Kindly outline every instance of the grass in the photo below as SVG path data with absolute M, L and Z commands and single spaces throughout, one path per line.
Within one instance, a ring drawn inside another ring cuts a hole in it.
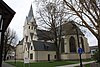
M 90 64 L 86 64 L 85 67 L 90 67 Z
M 79 63 L 79 61 L 56 61 L 44 62 L 35 62 L 28 64 L 24 64 L 23 62 L 17 61 L 15 65 L 15 62 L 6 62 L 17 67 L 28 67 L 30 64 L 30 67 L 53 67 L 65 65 L 74 64 Z M 88 62 L 93 60 L 90 59 L 81 60 L 84 62 Z M 85 67 L 89 67 L 89 64 L 86 64 Z
M 82 62 L 84 62 L 95 61 L 93 59 L 82 59 Z
M 31 67 L 52 67 L 64 65 L 73 64 L 78 63 L 78 61 L 54 61 L 50 62 L 36 62 L 28 64 L 24 64 L 23 62 L 16 62 L 16 65 L 15 62 L 6 62 L 17 67 L 28 67 L 29 64 L 30 66 Z

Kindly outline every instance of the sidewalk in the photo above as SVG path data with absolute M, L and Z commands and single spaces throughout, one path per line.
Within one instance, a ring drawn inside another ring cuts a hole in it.
M 59 67 L 71 67 L 80 66 L 80 63 L 76 64 L 74 64 L 61 66 L 56 66 Z M 92 63 L 96 61 L 91 61 L 89 62 L 82 62 L 83 65 L 86 64 Z
M 2 67 L 16 67 L 7 63 L 3 62 L 2 65 Z

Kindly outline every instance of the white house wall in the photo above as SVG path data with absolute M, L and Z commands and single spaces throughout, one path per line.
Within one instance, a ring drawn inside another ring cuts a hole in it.
M 50 60 L 55 60 L 55 58 L 56 52 L 54 51 L 35 51 L 35 61 L 48 61 L 48 54 L 50 54 Z
M 16 59 L 23 59 L 23 51 L 22 48 L 23 50 L 23 45 L 18 45 L 16 48 Z
M 76 60 L 80 59 L 79 54 L 77 53 L 72 53 L 68 54 L 62 54 L 61 56 L 62 60 Z M 82 59 L 86 59 L 91 58 L 91 55 L 88 53 L 85 54 L 84 52 L 82 55 Z
M 88 52 L 86 53 L 90 52 L 90 50 L 87 38 L 85 36 L 84 38 L 84 42 L 85 52 Z

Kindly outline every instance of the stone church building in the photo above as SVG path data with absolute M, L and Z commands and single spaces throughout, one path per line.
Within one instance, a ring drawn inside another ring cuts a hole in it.
M 37 26 L 33 13 L 32 5 L 29 12 L 29 13 L 25 20 L 25 23 L 23 27 L 23 37 L 22 42 L 21 40 L 17 46 L 16 51 L 16 58 L 18 59 L 22 59 L 29 58 L 30 62 L 33 61 L 45 61 L 56 60 L 56 55 L 55 46 L 53 42 L 48 39 L 48 40 L 45 39 L 46 35 L 50 35 L 52 38 L 52 35 L 48 32 L 50 31 L 42 30 L 38 29 Z M 61 59 L 64 60 L 75 60 L 79 59 L 78 48 L 79 47 L 78 44 L 77 36 L 77 32 L 78 31 L 79 41 L 80 47 L 84 49 L 83 50 L 82 59 L 85 59 L 90 58 L 90 54 L 89 43 L 88 45 L 87 39 L 81 31 L 75 24 L 75 26 L 77 29 L 77 31 L 76 30 L 75 28 L 72 27 L 74 26 L 71 22 L 74 22 L 72 21 L 70 22 L 65 22 L 67 23 L 62 24 L 62 36 L 61 51 Z

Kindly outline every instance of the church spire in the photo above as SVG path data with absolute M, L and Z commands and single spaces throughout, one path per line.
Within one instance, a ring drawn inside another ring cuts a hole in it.
M 30 10 L 28 16 L 29 17 L 34 17 L 33 13 L 33 9 L 31 4 Z
M 27 21 L 30 22 L 33 17 L 34 20 L 34 17 L 32 5 L 31 5 L 28 15 Z

